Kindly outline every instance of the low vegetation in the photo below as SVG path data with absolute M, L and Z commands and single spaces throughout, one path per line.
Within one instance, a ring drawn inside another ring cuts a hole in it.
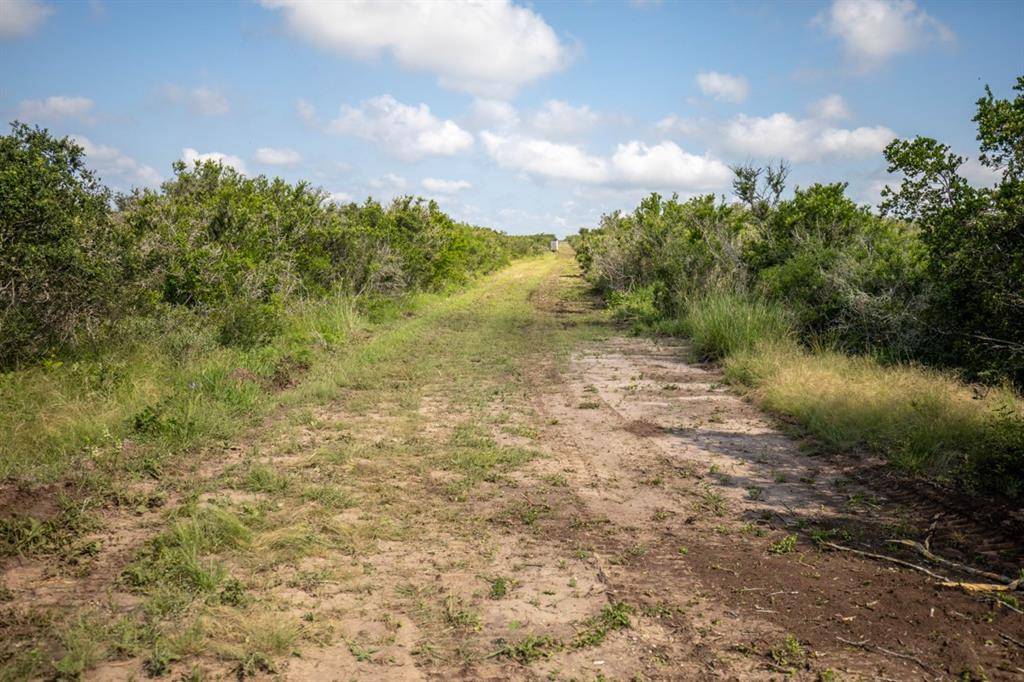
M 1024 152 L 1021 133 L 1024 116 L 1024 77 L 1017 80 L 1015 100 L 996 99 L 988 88 L 976 105 L 980 161 L 997 179 L 992 187 L 974 188 L 958 173 L 965 160 L 932 139 L 896 140 L 884 150 L 890 171 L 902 174 L 901 186 L 884 191 L 879 214 L 848 199 L 845 184 L 815 184 L 784 199 L 787 165 L 735 168 L 735 205 L 704 196 L 685 201 L 651 194 L 631 213 L 607 214 L 597 230 L 584 230 L 572 241 L 589 281 L 604 292 L 617 317 L 649 331 L 689 336 L 698 357 L 723 361 L 727 376 L 775 411 L 797 418 L 808 430 L 839 448 L 866 446 L 888 456 L 896 466 L 974 490 L 1017 498 L 1024 496 L 1024 404 L 1018 392 L 1024 384 Z
M 336 206 L 320 189 L 261 176 L 250 178 L 220 164 L 174 165 L 174 177 L 158 189 L 114 195 L 89 168 L 83 151 L 71 138 L 55 139 L 47 131 L 14 123 L 10 135 L 0 137 L 0 372 L 0 480 L 53 481 L 84 460 L 91 466 L 158 470 L 162 457 L 206 439 L 221 437 L 274 400 L 273 395 L 295 382 L 318 358 L 344 346 L 361 327 L 393 319 L 420 292 L 443 293 L 518 257 L 542 251 L 551 236 L 515 237 L 454 221 L 431 202 L 404 196 L 386 207 L 372 200 Z

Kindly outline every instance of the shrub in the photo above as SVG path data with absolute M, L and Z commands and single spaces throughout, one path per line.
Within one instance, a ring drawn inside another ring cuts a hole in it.
M 898 190 L 885 189 L 882 210 L 918 224 L 927 253 L 927 271 L 935 291 L 923 316 L 934 332 L 934 342 L 926 349 L 929 360 L 965 367 L 980 376 L 1006 376 L 1024 386 L 1024 75 L 1015 84 L 1016 97 L 1011 100 L 996 99 L 989 88 L 977 104 L 976 122 L 981 150 L 980 162 L 1000 177 L 995 187 L 976 189 L 958 172 L 966 159 L 951 152 L 948 146 L 928 137 L 894 141 L 885 150 L 890 172 L 900 172 L 905 176 Z
M 110 193 L 85 165 L 84 150 L 70 138 L 56 139 L 45 130 L 14 122 L 11 134 L 0 138 L 0 302 L 0 369 L 57 352 L 101 332 L 108 318 L 122 311 L 123 290 L 126 274 L 126 255 L 131 252 L 130 238 L 109 215 Z
M 126 318 L 180 318 L 179 309 L 188 309 L 203 326 L 213 327 L 220 344 L 249 348 L 266 343 L 281 331 L 281 311 L 284 304 L 327 297 L 392 297 L 423 290 L 440 291 L 507 264 L 511 258 L 542 252 L 552 235 L 514 236 L 454 221 L 432 201 L 402 196 L 385 206 L 368 198 L 364 204 L 334 205 L 323 191 L 303 182 L 291 184 L 278 178 L 248 177 L 217 163 L 173 164 L 173 177 L 158 190 L 138 190 L 114 197 L 86 167 L 83 149 L 68 138 L 55 139 L 47 131 L 14 123 L 11 134 L 0 139 L 0 370 L 50 355 L 81 356 L 83 340 L 96 341 L 98 346 L 119 342 L 111 327 Z M 120 330 L 146 325 L 120 324 Z
M 264 345 L 280 333 L 283 328 L 283 316 L 280 304 L 271 302 L 264 303 L 248 301 L 242 301 L 230 305 L 224 312 L 218 328 L 218 339 L 221 345 L 248 348 Z

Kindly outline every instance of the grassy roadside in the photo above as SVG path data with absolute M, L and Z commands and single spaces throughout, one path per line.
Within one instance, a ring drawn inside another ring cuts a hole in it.
M 727 378 L 770 411 L 796 420 L 802 427 L 831 446 L 842 449 L 866 448 L 887 458 L 896 468 L 972 492 L 993 493 L 1012 499 L 1024 497 L 1024 400 L 1009 387 L 980 387 L 964 383 L 951 374 L 915 365 L 884 363 L 870 356 L 853 356 L 824 348 L 809 350 L 798 344 L 788 315 L 783 307 L 744 295 L 712 293 L 689 303 L 681 319 L 668 322 L 651 318 L 652 306 L 644 319 L 645 306 L 623 297 L 643 329 L 680 333 L 690 338 L 697 357 L 722 361 Z
M 171 503 L 139 528 L 140 542 L 124 564 L 104 565 L 104 532 L 84 534 L 71 544 L 98 542 L 93 559 L 82 564 L 82 574 L 99 585 L 58 610 L 33 609 L 15 599 L 4 637 L 12 646 L 0 654 L 1 680 L 37 674 L 75 675 L 120 660 L 152 676 L 167 673 L 201 676 L 203 670 L 232 670 L 241 676 L 274 671 L 298 648 L 342 642 L 359 661 L 384 647 L 394 632 L 374 638 L 344 629 L 346 610 L 373 598 L 380 574 L 412 552 L 418 541 L 441 529 L 453 538 L 477 541 L 486 536 L 486 521 L 462 510 L 468 499 L 483 495 L 517 467 L 539 454 L 529 446 L 537 425 L 511 404 L 529 404 L 522 385 L 524 365 L 540 354 L 560 355 L 574 342 L 599 332 L 588 324 L 567 328 L 537 311 L 528 298 L 572 264 L 565 256 L 523 260 L 450 297 L 421 297 L 412 316 L 399 313 L 373 328 L 344 314 L 351 343 L 335 352 L 322 351 L 313 358 L 298 385 L 272 395 L 267 402 L 284 407 L 252 436 L 204 448 L 197 474 L 182 463 L 195 457 L 169 458 L 157 479 L 146 477 L 122 485 L 167 494 Z M 424 587 L 409 586 L 407 611 L 438 633 L 430 646 L 441 652 L 474 620 L 469 595 L 435 595 Z M 66 561 L 45 552 L 39 559 L 58 573 L 67 572 Z M 296 602 L 295 592 L 318 595 L 317 606 Z M 381 548 L 398 542 L 404 549 L 379 560 Z M 393 604 L 374 605 L 386 615 Z

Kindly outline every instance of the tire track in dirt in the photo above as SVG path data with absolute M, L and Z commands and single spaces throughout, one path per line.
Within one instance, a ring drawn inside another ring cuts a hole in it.
M 936 587 L 927 576 L 854 556 L 820 552 L 809 539 L 813 536 L 868 548 L 890 537 L 924 538 L 933 507 L 916 510 L 852 479 L 844 462 L 802 453 L 798 442 L 778 431 L 769 420 L 722 385 L 716 369 L 682 362 L 685 347 L 672 343 L 620 338 L 574 356 L 564 377 L 556 379 L 553 370 L 538 373 L 539 409 L 558 424 L 548 431 L 546 446 L 557 455 L 542 462 L 566 476 L 578 501 L 577 517 L 584 532 L 567 527 L 560 530 L 570 542 L 591 545 L 616 598 L 636 600 L 647 608 L 671 604 L 670 628 L 678 637 L 673 653 L 686 659 L 655 668 L 657 678 L 760 677 L 788 669 L 810 679 L 829 670 L 864 679 L 940 679 L 965 673 L 996 679 L 1015 679 L 1024 674 L 1024 653 L 1001 635 L 1023 639 L 1024 621 L 1019 614 L 973 596 Z M 799 652 L 788 650 L 787 641 L 799 641 Z

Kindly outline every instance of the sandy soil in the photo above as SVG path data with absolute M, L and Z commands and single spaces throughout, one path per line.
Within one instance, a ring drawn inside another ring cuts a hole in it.
M 816 539 L 900 558 L 954 579 L 966 577 L 885 543 L 890 539 L 929 540 L 936 554 L 1004 571 L 1022 562 L 1018 543 L 934 501 L 902 493 L 898 479 L 879 479 L 872 459 L 827 454 L 790 435 L 723 384 L 715 367 L 689 363 L 682 343 L 616 336 L 575 350 L 567 364 L 550 358 L 510 359 L 521 364 L 522 387 L 495 396 L 486 428 L 500 445 L 528 448 L 539 456 L 501 475 L 489 475 L 462 489 L 442 447 L 469 417 L 464 406 L 451 403 L 442 375 L 411 412 L 393 404 L 361 412 L 345 411 L 344 402 L 321 406 L 307 423 L 282 426 L 231 448 L 194 474 L 208 492 L 244 505 L 252 494 L 230 489 L 230 468 L 244 452 L 261 451 L 261 462 L 297 479 L 322 474 L 324 453 L 358 444 L 364 448 L 333 470 L 358 502 L 332 520 L 350 533 L 343 548 L 265 567 L 249 556 L 250 586 L 267 619 L 302 624 L 304 645 L 268 676 L 300 680 L 399 679 L 848 679 L 853 680 L 1024 679 L 1024 615 L 988 596 L 940 586 L 934 577 L 896 564 L 822 547 Z M 157 510 L 110 510 L 94 570 L 71 576 L 39 560 L 17 560 L 4 567 L 11 615 L 74 600 L 130 610 L 138 599 L 116 579 L 141 544 L 161 527 Z M 530 296 L 539 314 L 568 329 L 590 313 L 587 302 L 563 298 L 564 280 Z M 233 664 L 208 654 L 174 664 L 173 676 L 200 669 L 210 678 L 235 676 Z M 143 678 L 140 659 L 101 664 L 86 676 L 93 679 Z M 600 629 L 600 613 L 617 604 L 628 613 L 629 627 Z M 245 629 L 246 623 L 226 622 L 209 627 Z M 315 521 L 296 508 L 296 525 Z

